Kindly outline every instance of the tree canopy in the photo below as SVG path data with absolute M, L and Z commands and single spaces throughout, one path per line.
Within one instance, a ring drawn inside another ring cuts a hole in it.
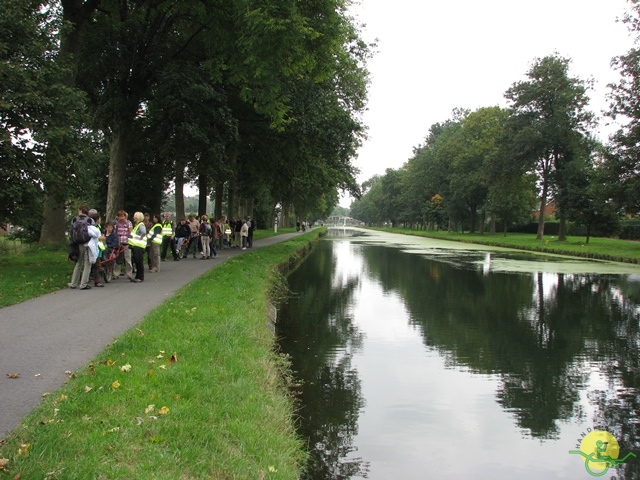
M 147 3 L 128 0 L 16 1 L 2 2 L 2 21 L 7 27 L 0 38 L 3 77 L 1 98 L 2 132 L 0 149 L 8 186 L 3 220 L 24 224 L 16 199 L 30 198 L 50 221 L 40 230 L 40 242 L 59 241 L 64 233 L 64 216 L 73 202 L 84 200 L 112 219 L 117 210 L 160 209 L 168 186 L 175 185 L 177 215 L 184 215 L 183 187 L 187 181 L 199 185 L 202 209 L 208 197 L 215 199 L 218 214 L 247 215 L 260 210 L 265 216 L 281 204 L 297 216 L 326 215 L 337 205 L 339 190 L 360 194 L 352 161 L 365 132 L 360 116 L 366 105 L 368 74 L 365 66 L 372 49 L 360 39 L 359 28 L 347 12 L 349 0 L 324 0 L 307 4 L 291 0 L 159 0 Z M 37 149 L 25 138 L 43 138 L 41 148 Z M 56 114 L 47 117 L 46 105 Z M 62 223 L 62 229 L 49 228 Z

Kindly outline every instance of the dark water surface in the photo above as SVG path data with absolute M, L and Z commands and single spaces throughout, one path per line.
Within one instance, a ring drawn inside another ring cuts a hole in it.
M 590 262 L 378 233 L 354 237 L 342 230 L 343 238 L 324 239 L 288 280 L 295 297 L 279 311 L 278 328 L 282 350 L 290 355 L 300 385 L 297 389 L 300 406 L 300 432 L 312 453 L 306 479 L 592 479 L 578 448 L 595 444 L 590 430 L 608 431 L 620 444 L 619 460 L 631 451 L 638 455 L 608 469 L 602 478 L 640 479 L 640 327 L 640 268 L 612 263 Z M 606 462 L 589 463 L 593 472 L 603 472 Z

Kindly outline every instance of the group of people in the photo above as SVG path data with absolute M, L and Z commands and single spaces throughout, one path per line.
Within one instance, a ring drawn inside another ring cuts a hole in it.
M 203 260 L 217 257 L 217 249 L 232 248 L 241 248 L 245 250 L 253 246 L 253 234 L 256 227 L 255 221 L 248 217 L 244 220 L 240 217 L 234 217 L 230 219 L 223 217 L 218 220 L 210 220 L 207 215 L 202 215 L 199 219 L 190 214 L 187 219 L 181 218 L 175 229 L 169 218 L 169 214 L 165 214 L 162 226 L 165 233 L 161 256 L 162 261 L 166 260 L 167 252 L 170 246 L 174 260 L 186 259 L 191 252 L 195 259 L 199 251 Z
M 234 217 L 230 220 L 224 217 L 216 221 L 210 220 L 208 216 L 181 218 L 177 225 L 173 224 L 168 213 L 151 215 L 135 212 L 131 222 L 126 211 L 121 210 L 117 214 L 115 220 L 101 224 L 101 218 L 96 210 L 83 205 L 79 209 L 71 224 L 70 237 L 77 222 L 86 223 L 89 240 L 85 243 L 74 243 L 72 238 L 69 257 L 76 261 L 69 288 L 87 290 L 92 288 L 90 282 L 93 276 L 94 287 L 104 287 L 100 277 L 100 264 L 105 261 L 114 260 L 113 278 L 117 280 L 122 274 L 122 265 L 124 265 L 124 275 L 133 283 L 143 282 L 145 273 L 144 256 L 147 252 L 148 271 L 152 273 L 159 273 L 161 261 L 165 261 L 169 248 L 175 261 L 186 258 L 191 251 L 195 259 L 199 251 L 201 260 L 217 258 L 217 248 L 241 248 L 245 250 L 253 246 L 253 233 L 256 227 L 255 222 L 249 216 L 245 219 Z

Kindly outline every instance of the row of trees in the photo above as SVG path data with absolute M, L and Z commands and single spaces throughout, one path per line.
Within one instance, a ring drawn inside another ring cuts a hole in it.
M 3 0 L 0 4 L 0 178 L 6 188 L 0 189 L 0 217 L 39 232 L 41 243 L 63 239 L 69 202 L 84 200 L 112 217 L 118 209 L 160 211 L 167 186 L 175 183 L 176 211 L 184 212 L 183 185 L 196 182 L 200 192 L 200 211 L 205 214 L 207 196 L 214 198 L 218 217 L 225 203 L 228 214 L 261 212 L 270 216 L 276 206 L 303 216 L 325 216 L 337 202 L 339 189 L 360 193 L 351 161 L 365 133 L 359 116 L 365 106 L 368 77 L 365 64 L 372 48 L 361 41 L 358 28 L 346 12 L 350 0 L 323 0 L 305 3 L 295 0 Z
M 513 84 L 505 94 L 509 107 L 485 107 L 475 111 L 455 110 L 451 119 L 431 126 L 424 144 L 414 149 L 414 155 L 399 170 L 387 169 L 384 175 L 371 178 L 363 184 L 364 195 L 351 205 L 351 216 L 371 224 L 390 224 L 420 225 L 426 228 L 454 228 L 458 225 L 483 233 L 486 224 L 494 234 L 498 223 L 505 231 L 511 224 L 528 222 L 534 210 L 538 209 L 538 239 L 544 236 L 545 206 L 553 200 L 560 225 L 559 240 L 566 239 L 567 221 L 574 221 L 587 226 L 587 238 L 592 227 L 610 231 L 615 228 L 621 215 L 640 212 L 640 176 L 638 150 L 640 143 L 640 50 L 634 48 L 626 55 L 615 58 L 611 64 L 621 72 L 622 79 L 619 84 L 611 86 L 611 115 L 629 122 L 612 137 L 609 145 L 603 145 L 593 138 L 594 116 L 587 108 L 591 83 L 569 75 L 570 60 L 555 54 L 534 61 L 524 80 Z M 637 1 L 633 1 L 633 14 L 624 18 L 632 31 L 638 32 L 640 8 Z

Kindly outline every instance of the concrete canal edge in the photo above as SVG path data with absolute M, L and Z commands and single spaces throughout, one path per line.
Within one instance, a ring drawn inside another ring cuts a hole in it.
M 313 239 L 303 247 L 291 255 L 287 261 L 281 264 L 276 267 L 276 277 L 270 291 L 269 308 L 266 324 L 275 338 L 278 312 L 278 305 L 285 301 L 288 294 L 288 289 L 286 277 L 297 268 L 302 261 L 313 249 L 319 240 L 326 235 L 326 230 L 319 232 L 318 236 Z

